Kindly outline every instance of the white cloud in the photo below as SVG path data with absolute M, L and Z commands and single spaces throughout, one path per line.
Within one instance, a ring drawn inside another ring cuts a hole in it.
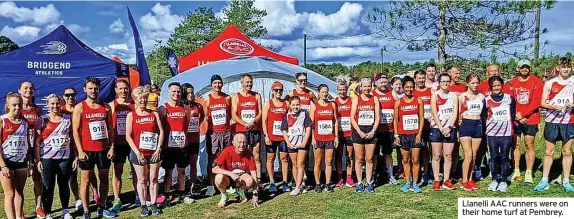
M 127 44 L 123 43 L 125 44 L 112 44 L 107 47 L 114 50 L 120 50 L 127 51 L 128 49 L 128 48 Z
M 121 43 L 117 44 L 112 44 L 105 46 L 94 47 L 93 49 L 103 55 L 111 59 L 115 56 L 119 58 L 124 62 L 130 64 L 134 64 L 136 61 L 135 50 L 127 44 L 125 43 Z
M 4 2 L 0 4 L 0 17 L 4 17 L 9 18 L 18 23 L 30 23 L 36 25 L 44 25 L 56 22 L 58 22 L 61 16 L 60 12 L 57 10 L 53 4 L 48 4 L 47 6 L 30 8 L 23 7 L 19 7 L 13 2 Z
M 108 28 L 110 32 L 115 33 L 123 33 L 124 31 L 124 25 L 121 19 L 119 18 L 116 20 L 111 24 L 110 24 L 109 28 Z
M 77 24 L 69 24 L 71 25 L 66 25 L 66 26 L 74 35 L 79 36 L 77 35 L 82 35 L 90 31 L 90 28 L 86 26 L 81 26 Z
M 4 26 L 0 32 L 0 35 L 3 35 L 8 37 L 14 41 L 18 43 L 27 43 L 38 38 L 39 32 L 40 34 L 41 29 L 36 27 L 30 26 L 20 26 L 13 28 L 8 26 Z
M 299 27 L 304 23 L 306 19 L 306 15 L 302 14 L 296 12 L 294 4 L 294 0 L 282 1 L 270 1 L 258 0 L 254 2 L 254 7 L 258 9 L 265 10 L 268 14 L 263 18 L 262 25 L 267 29 L 269 36 L 277 36 L 290 35 L 295 29 Z
M 147 30 L 154 31 L 160 31 L 173 32 L 175 28 L 180 24 L 184 17 L 180 16 L 176 14 L 172 14 L 170 9 L 172 5 L 161 5 L 160 3 L 156 3 L 152 8 L 150 12 L 140 18 L 140 24 L 142 28 Z
M 359 30 L 360 26 L 359 27 L 361 13 L 363 9 L 362 5 L 357 3 L 353 3 L 345 2 L 338 11 L 332 14 L 326 15 L 323 12 L 311 13 L 308 16 L 308 24 L 305 28 L 305 32 L 315 36 L 332 35 L 338 35 L 347 33 L 353 31 Z

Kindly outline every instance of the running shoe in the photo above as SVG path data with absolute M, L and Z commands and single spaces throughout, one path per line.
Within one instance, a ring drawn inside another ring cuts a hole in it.
M 237 193 L 238 195 L 237 197 L 239 201 L 243 201 L 247 200 L 247 198 L 245 194 L 245 190 L 241 189 L 237 189 Z
M 156 204 L 152 204 L 151 207 L 152 216 L 153 215 L 163 214 L 162 213 L 162 211 L 160 207 Z
M 480 167 L 476 167 L 475 169 L 474 176 L 475 180 L 478 181 L 482 181 L 484 179 L 482 175 L 482 169 Z
M 471 186 L 469 182 L 463 182 L 460 186 L 463 190 L 468 191 L 473 191 L 473 187 Z
M 533 183 L 533 175 L 531 170 L 526 170 L 525 175 L 525 177 L 524 182 L 527 183 Z
M 394 185 L 398 185 L 400 184 L 400 180 L 399 182 L 394 176 L 389 176 L 389 184 Z
M 473 181 L 471 180 L 467 183 L 469 183 L 473 190 L 478 190 L 481 188 Z
M 65 219 L 73 219 L 73 217 L 69 211 L 68 209 L 64 209 L 62 212 L 62 218 Z
M 54 218 L 50 215 L 52 214 L 46 214 L 45 219 L 52 219 Z
M 103 209 L 103 211 L 101 215 L 106 218 L 114 218 L 118 216 L 118 214 L 112 211 L 110 211 Z
M 36 211 L 36 217 L 39 219 L 45 219 L 46 215 L 46 214 L 43 209 L 39 208 L 37 208 Z
M 414 191 L 416 193 L 421 193 L 422 191 L 422 190 L 418 184 L 413 184 L 410 190 Z
M 537 191 L 542 192 L 549 189 L 549 184 L 547 180 L 541 180 L 538 185 L 534 187 L 534 190 Z
M 298 188 L 293 189 L 290 193 L 290 196 L 296 196 L 300 194 L 301 192 L 302 191 Z
M 342 178 L 340 178 L 336 185 L 336 187 L 340 188 L 341 187 L 342 187 L 344 183 L 344 179 Z
M 307 194 L 309 190 L 307 188 L 303 188 L 301 191 L 301 194 Z
M 83 208 L 83 206 L 81 200 L 76 200 L 74 204 L 75 206 L 75 210 L 78 211 L 82 210 Z
M 490 191 L 497 191 L 497 189 L 499 185 L 500 184 L 496 181 L 493 181 L 489 184 L 488 189 Z
M 506 182 L 500 182 L 498 186 L 497 191 L 502 192 L 507 192 L 508 190 L 508 186 Z
M 282 185 L 281 185 L 283 193 L 284 192 L 290 192 L 291 190 L 290 186 L 286 183 L 288 182 L 283 181 Z
M 274 183 L 273 181 L 269 183 L 269 192 L 272 193 L 277 193 L 278 191 L 277 186 L 276 188 L 275 181 Z
M 374 193 L 374 191 L 373 184 L 371 183 L 366 183 L 366 187 L 365 191 L 368 193 Z
M 355 187 L 357 185 L 353 179 L 351 175 L 347 175 L 346 182 L 346 186 L 349 187 Z
M 82 219 L 92 219 L 90 217 L 90 213 L 83 213 Z
M 520 171 L 519 169 L 515 169 L 513 174 L 511 178 L 512 183 L 514 181 L 521 181 L 522 179 L 521 174 L 520 176 Z
M 204 196 L 209 197 L 213 196 L 215 194 L 215 190 L 213 186 L 208 186 L 204 195 Z
M 408 192 L 411 188 L 412 187 L 410 183 L 406 182 L 408 183 L 406 183 L 402 186 L 400 190 L 403 192 Z
M 117 213 L 119 213 L 121 209 L 122 205 L 121 201 L 119 199 L 115 199 L 113 202 L 112 208 L 111 210 Z
M 334 192 L 334 187 L 336 187 L 332 184 L 327 184 L 325 190 L 330 193 Z
M 183 198 L 183 202 L 186 204 L 191 204 L 195 203 L 195 199 L 193 199 L 191 194 L 188 195 Z
M 452 190 L 456 189 L 456 186 L 450 181 L 452 180 L 447 180 L 443 183 L 442 187 L 443 189 Z
M 147 206 L 146 205 L 142 205 L 141 207 L 141 211 L 140 215 L 141 217 L 145 217 L 149 216 L 149 211 Z
M 434 191 L 440 191 L 441 189 L 440 181 L 434 181 L 432 189 Z
M 569 181 L 564 181 L 562 184 L 563 189 L 567 192 L 574 192 L 574 188 L 570 183 Z
M 356 192 L 360 193 L 364 191 L 364 190 L 363 186 L 364 187 L 363 183 L 358 183 L 360 184 L 357 184 L 356 188 Z
M 221 208 L 225 207 L 228 200 L 228 196 L 227 193 L 221 193 L 221 197 L 220 200 L 217 205 L 218 208 Z
M 318 185 L 316 185 L 315 188 L 315 192 L 317 193 L 321 193 L 322 191 L 322 185 L 320 184 Z

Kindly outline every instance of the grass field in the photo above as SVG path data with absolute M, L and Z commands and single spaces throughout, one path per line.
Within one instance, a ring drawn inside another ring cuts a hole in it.
M 457 217 L 457 198 L 462 197 L 572 197 L 572 194 L 566 194 L 558 184 L 552 184 L 549 191 L 542 193 L 533 191 L 534 184 L 527 184 L 523 182 L 515 182 L 509 188 L 509 192 L 505 193 L 490 192 L 485 189 L 490 181 L 490 178 L 478 183 L 483 189 L 472 192 L 465 192 L 459 189 L 452 191 L 443 191 L 433 192 L 429 186 L 423 187 L 423 193 L 417 194 L 411 192 L 403 193 L 399 191 L 399 186 L 384 185 L 376 188 L 376 192 L 371 194 L 354 192 L 354 188 L 348 188 L 336 189 L 334 193 L 322 193 L 318 194 L 313 192 L 293 198 L 287 194 L 281 194 L 273 198 L 262 196 L 264 201 L 259 209 L 254 210 L 250 204 L 242 205 L 235 203 L 224 209 L 214 208 L 220 196 L 198 200 L 194 205 L 180 204 L 163 209 L 164 214 L 150 217 L 155 218 L 294 218 L 439 218 L 444 219 Z M 536 140 L 536 165 L 540 167 L 536 172 L 535 183 L 541 178 L 541 163 L 544 153 L 544 143 L 542 137 L 542 126 Z M 25 193 L 25 212 L 28 217 L 34 216 L 34 206 L 32 184 L 32 180 L 28 177 Z M 119 218 L 139 218 L 139 208 L 133 208 L 121 212 Z M 128 191 L 125 197 L 129 200 L 133 200 L 133 190 L 131 184 L 131 179 L 127 179 L 127 173 L 124 177 L 124 191 Z M 560 158 L 561 145 L 558 145 L 554 156 L 555 160 Z M 56 190 L 54 209 L 60 208 Z M 0 217 L 5 218 L 4 209 L 0 208 Z M 556 164 L 553 170 L 560 171 Z M 60 215 L 59 211 L 56 215 Z

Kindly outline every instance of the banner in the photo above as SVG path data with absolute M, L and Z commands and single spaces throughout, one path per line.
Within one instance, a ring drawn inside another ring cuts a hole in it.
M 179 62 L 177 57 L 173 51 L 171 49 L 167 48 L 166 49 L 165 54 L 166 52 L 166 58 L 167 64 L 169 68 L 172 75 L 172 76 L 176 76 L 178 74 L 178 70 Z
M 128 14 L 130 25 L 132 28 L 134 39 L 136 51 L 136 63 L 139 73 L 140 82 L 140 86 L 142 86 L 147 84 L 151 84 L 150 76 L 149 73 L 141 39 L 131 12 L 128 6 Z

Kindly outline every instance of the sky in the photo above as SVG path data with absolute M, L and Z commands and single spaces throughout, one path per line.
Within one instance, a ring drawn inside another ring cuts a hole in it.
M 229 5 L 229 1 L 158 2 L 154 1 L 136 2 L 132 1 L 112 2 L 95 2 L 40 1 L 36 2 L 0 2 L 0 35 L 8 36 L 21 46 L 25 45 L 44 36 L 61 24 L 65 25 L 82 41 L 102 54 L 110 58 L 116 56 L 128 63 L 135 63 L 135 55 L 134 42 L 128 20 L 126 7 L 130 8 L 140 32 L 145 52 L 152 51 L 157 39 L 165 42 L 189 12 L 199 7 L 211 7 L 220 17 L 222 9 Z M 256 0 L 254 7 L 268 11 L 261 24 L 268 29 L 268 35 L 254 41 L 276 48 L 279 53 L 299 58 L 301 63 L 303 59 L 303 35 L 308 33 L 307 48 L 307 63 L 341 63 L 348 66 L 367 61 L 381 61 L 380 49 L 384 46 L 390 47 L 394 44 L 372 34 L 365 17 L 375 7 L 384 5 L 389 2 L 363 1 L 356 2 L 338 1 L 268 1 Z M 574 20 L 571 15 L 574 8 L 574 1 L 557 2 L 553 9 L 543 11 L 541 26 L 548 29 L 548 33 L 542 35 L 541 42 L 550 42 L 542 50 L 541 54 L 563 54 L 574 49 Z M 405 50 L 384 53 L 385 62 L 391 61 L 414 62 L 437 58 L 437 50 L 425 52 L 410 52 Z M 479 51 L 457 50 L 452 52 L 462 56 L 476 56 Z M 520 47 L 525 43 L 518 43 L 504 49 L 510 51 Z

